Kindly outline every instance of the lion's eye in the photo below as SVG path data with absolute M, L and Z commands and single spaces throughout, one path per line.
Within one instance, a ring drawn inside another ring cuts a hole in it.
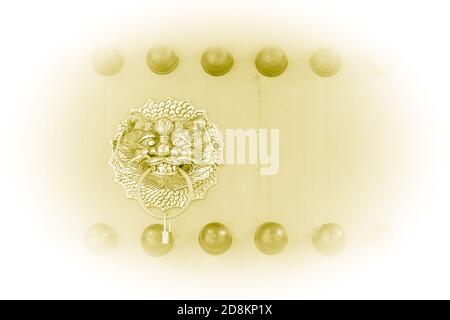
M 156 143 L 157 137 L 155 134 L 151 133 L 145 133 L 141 138 L 139 142 L 144 145 L 149 146 L 154 146 Z

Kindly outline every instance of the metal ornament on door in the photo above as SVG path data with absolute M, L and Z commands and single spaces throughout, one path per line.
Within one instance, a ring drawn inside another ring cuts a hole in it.
M 218 169 L 223 162 L 223 145 L 220 133 L 217 127 L 210 122 L 205 111 L 197 109 L 188 101 L 179 101 L 169 98 L 159 102 L 148 100 L 141 108 L 131 111 L 126 119 L 118 124 L 118 131 L 112 143 L 113 152 L 110 162 L 115 174 L 115 181 L 124 187 L 127 197 L 137 200 L 145 212 L 156 218 L 163 219 L 164 223 L 164 230 L 162 236 L 162 243 L 168 243 L 171 230 L 171 224 L 170 220 L 182 214 L 193 200 L 203 199 L 208 189 L 217 183 Z

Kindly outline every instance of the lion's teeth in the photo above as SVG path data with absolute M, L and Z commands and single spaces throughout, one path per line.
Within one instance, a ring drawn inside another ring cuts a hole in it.
M 155 165 L 155 171 L 156 171 L 162 174 L 167 173 L 173 173 L 177 172 L 177 166 L 175 165 L 170 164 L 166 163 L 162 163 Z

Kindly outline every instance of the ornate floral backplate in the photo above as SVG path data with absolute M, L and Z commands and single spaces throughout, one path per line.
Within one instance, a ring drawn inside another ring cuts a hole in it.
M 218 167 L 222 162 L 223 145 L 220 133 L 215 125 L 210 122 L 205 111 L 196 109 L 188 100 L 180 102 L 172 99 L 167 99 L 160 102 L 148 101 L 139 110 L 132 110 L 127 118 L 118 124 L 118 131 L 113 141 L 113 153 L 110 162 L 114 170 L 117 182 L 123 186 L 128 197 L 136 199 L 147 209 L 153 207 L 158 208 L 165 213 L 172 208 L 186 208 L 192 200 L 204 198 L 207 191 L 211 186 L 217 183 Z

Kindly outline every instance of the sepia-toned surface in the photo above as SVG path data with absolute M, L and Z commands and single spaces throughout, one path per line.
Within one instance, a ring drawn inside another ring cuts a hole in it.
M 146 66 L 146 51 L 156 43 L 143 38 L 137 42 L 117 42 L 125 60 L 122 70 L 114 76 L 103 77 L 90 68 L 90 52 L 79 61 L 77 76 L 62 87 L 60 99 L 58 125 L 62 131 L 65 143 L 56 142 L 60 148 L 53 170 L 62 170 L 71 181 L 70 190 L 61 190 L 61 198 L 75 206 L 70 218 L 77 222 L 78 233 L 91 224 L 98 222 L 110 223 L 123 238 L 117 249 L 126 254 L 139 257 L 139 244 L 135 239 L 147 225 L 155 222 L 114 183 L 114 174 L 108 165 L 116 124 L 124 119 L 131 109 L 140 108 L 148 99 L 163 100 L 170 97 L 191 102 L 208 113 L 222 132 L 227 129 L 279 129 L 279 170 L 275 175 L 262 176 L 259 171 L 261 164 L 225 165 L 218 176 L 218 182 L 203 201 L 192 203 L 183 215 L 174 221 L 176 244 L 167 259 L 176 261 L 193 255 L 206 260 L 195 240 L 202 225 L 215 220 L 225 223 L 237 237 L 229 258 L 243 254 L 247 257 L 258 254 L 252 246 L 252 237 L 259 224 L 270 219 L 285 226 L 290 242 L 283 254 L 283 258 L 314 254 L 311 239 L 314 230 L 324 223 L 338 223 L 346 231 L 349 251 L 375 225 L 389 222 L 394 218 L 382 209 L 399 190 L 403 168 L 399 165 L 404 154 L 400 144 L 404 135 L 398 114 L 402 105 L 401 96 L 395 93 L 395 83 L 392 78 L 375 75 L 366 64 L 364 52 L 345 43 L 332 43 L 336 47 L 329 59 L 335 59 L 337 50 L 343 64 L 323 78 L 310 65 L 317 54 L 317 45 L 305 35 L 301 38 L 282 38 L 277 45 L 283 48 L 289 62 L 285 71 L 276 77 L 262 76 L 255 65 L 262 47 L 259 41 L 244 43 L 238 38 L 221 43 L 234 56 L 235 64 L 228 73 L 220 77 L 211 76 L 203 70 L 200 60 L 209 40 L 193 35 L 189 44 L 174 35 L 171 46 L 180 60 L 174 71 L 163 75 L 152 73 Z M 326 67 L 327 51 L 320 58 L 321 65 Z M 266 43 L 273 44 L 275 39 L 267 38 Z M 69 166 L 78 170 L 70 170 L 64 166 Z

